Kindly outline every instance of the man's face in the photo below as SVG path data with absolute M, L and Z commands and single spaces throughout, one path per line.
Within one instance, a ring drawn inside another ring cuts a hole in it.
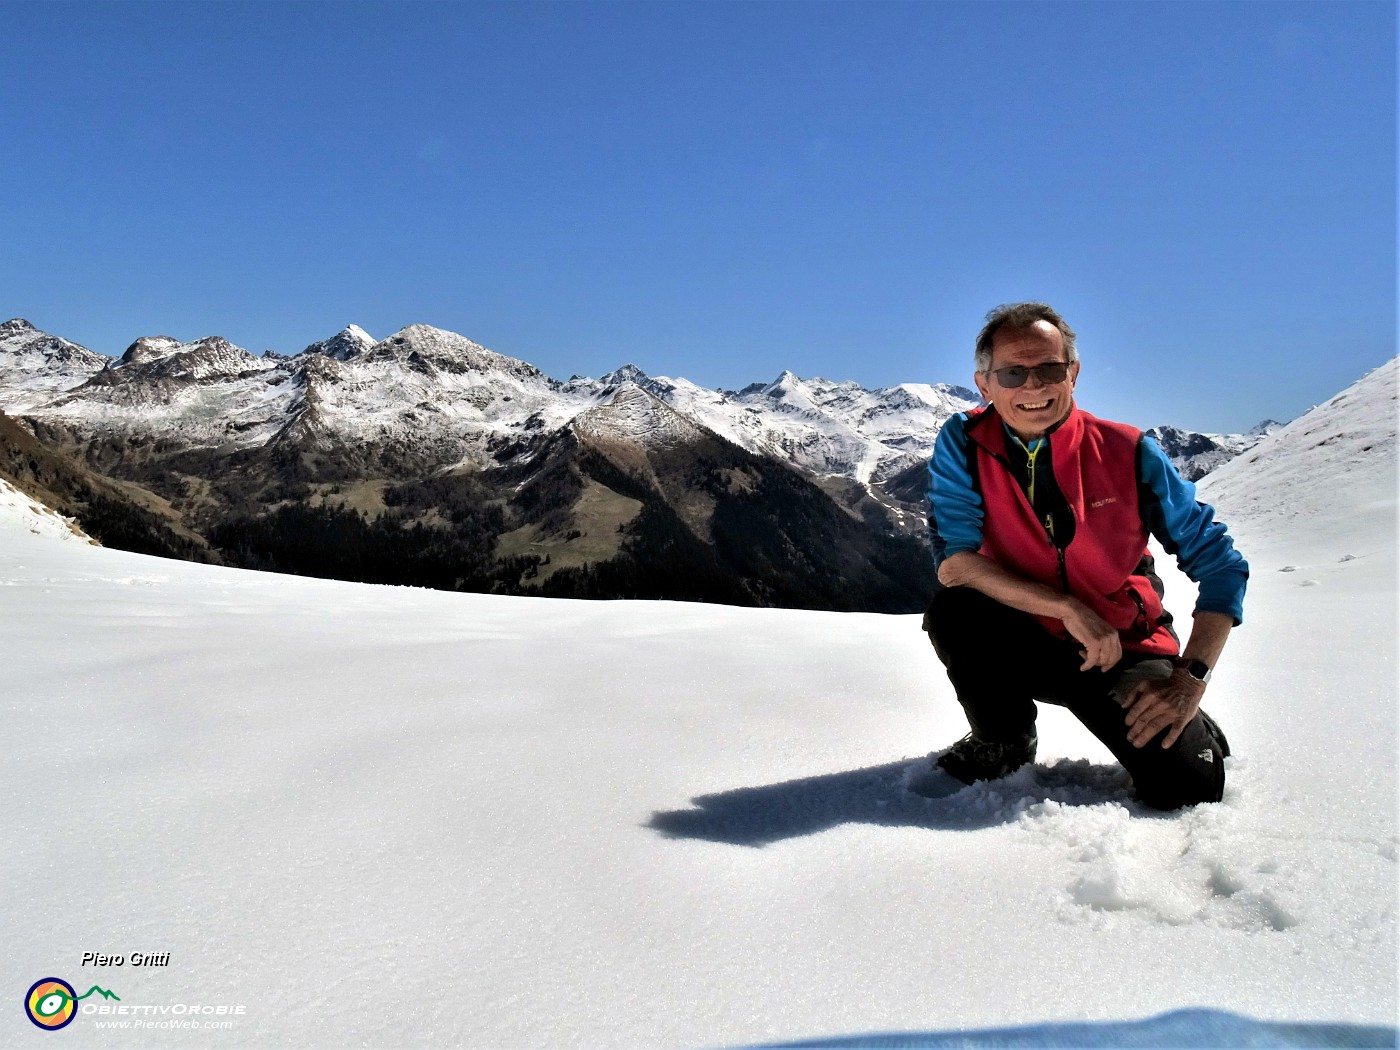
M 1035 439 L 1066 418 L 1071 410 L 1073 392 L 1079 371 L 1079 362 L 1072 362 L 1063 381 L 1046 386 L 1033 371 L 1022 386 L 1011 388 L 1003 387 L 995 374 L 996 370 L 1012 366 L 1032 366 L 1066 361 L 1062 333 L 1052 324 L 1041 319 L 1028 328 L 1013 330 L 1001 329 L 993 336 L 991 374 L 977 373 L 974 378 L 983 399 L 993 405 L 1011 430 L 1025 442 Z

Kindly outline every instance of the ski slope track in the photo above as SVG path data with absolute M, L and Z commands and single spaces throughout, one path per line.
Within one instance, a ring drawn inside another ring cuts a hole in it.
M 159 560 L 35 534 L 31 501 L 0 494 L 0 608 L 5 626 L 0 783 L 0 982 L 12 1004 L 0 1012 L 0 1046 L 233 1046 L 720 1047 L 900 1031 L 950 1031 L 1142 1018 L 1202 1007 L 1274 1022 L 1396 1023 L 1397 756 L 1396 363 L 1392 362 L 1228 464 L 1202 484 L 1253 565 L 1246 611 L 1206 696 L 1234 745 L 1225 801 L 1164 817 L 1138 807 L 1112 758 L 1064 712 L 1044 710 L 1037 765 L 934 802 L 904 792 L 907 773 L 965 731 L 958 707 L 915 618 L 629 602 L 591 603 L 360 586 Z M 100 1017 L 81 1013 L 61 1036 L 38 1030 L 18 1007 L 25 988 L 48 975 L 113 991 L 124 1004 L 229 1003 L 246 1007 L 230 1031 L 97 1029 Z M 628 388 L 582 423 L 664 436 L 670 416 Z M 169 953 L 168 967 L 80 967 L 82 953 Z M 1169 574 L 1168 606 L 1188 620 L 1195 588 Z M 343 354 L 379 352 L 348 339 Z

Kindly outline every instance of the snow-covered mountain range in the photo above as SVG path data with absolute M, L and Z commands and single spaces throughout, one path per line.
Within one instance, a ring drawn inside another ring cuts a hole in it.
M 707 389 L 682 378 L 652 377 L 631 363 L 597 379 L 579 376 L 562 383 L 519 360 L 492 352 L 460 335 L 425 325 L 411 325 L 378 342 L 355 324 L 291 357 L 269 352 L 261 358 L 216 336 L 185 343 L 166 336 L 142 337 L 115 361 L 14 319 L 0 325 L 0 410 L 58 425 L 113 431 L 194 447 L 236 450 L 289 442 L 315 447 L 354 446 L 396 449 L 425 467 L 488 466 L 502 447 L 562 427 L 628 385 L 644 390 L 681 415 L 752 453 L 769 456 L 813 474 L 846 478 L 866 486 L 925 462 L 945 419 L 980 403 L 975 391 L 955 385 L 908 383 L 878 390 L 785 372 L 775 380 L 732 391 Z M 1162 426 L 1152 432 L 1189 478 L 1198 477 L 1255 444 L 1263 431 L 1242 435 L 1203 435 Z
M 139 338 L 117 361 L 90 355 L 17 319 L 0 326 L 0 404 L 29 434 L 0 433 L 0 456 L 20 473 L 63 479 L 65 506 L 106 542 L 256 567 L 381 582 L 584 597 L 665 597 L 736 603 L 904 611 L 922 602 L 928 571 L 920 508 L 879 490 L 879 479 L 897 470 L 918 470 L 943 419 L 971 402 L 954 388 L 908 386 L 878 392 L 791 376 L 738 392 L 708 391 L 626 366 L 599 379 L 576 376 L 564 383 L 451 332 L 414 324 L 379 342 L 354 326 L 293 356 L 254 355 L 215 336 L 187 343 L 163 336 Z M 93 478 L 74 477 L 56 461 L 29 468 L 28 437 Z M 141 506 L 125 508 L 87 497 L 121 484 Z
M 779 459 L 809 472 L 870 483 L 927 458 L 938 429 L 948 416 L 977 404 L 975 392 L 951 385 L 909 384 L 871 392 L 854 383 L 800 378 L 791 373 L 738 391 L 711 391 L 684 380 L 650 376 L 632 364 L 597 379 L 575 376 L 565 383 L 552 379 L 528 363 L 494 353 L 462 336 L 424 325 L 411 325 L 378 342 L 354 325 L 292 357 L 272 354 L 258 357 L 215 336 L 187 343 L 161 336 L 140 338 L 115 362 L 15 319 L 0 325 L 0 410 L 54 424 L 125 432 L 204 448 L 244 449 L 292 440 L 317 445 L 380 446 L 414 451 L 413 458 L 442 467 L 489 464 L 502 445 L 560 428 L 629 385 L 644 390 L 690 420 L 749 451 Z
M 893 612 L 921 606 L 931 582 L 925 519 L 926 463 L 943 422 L 979 402 L 966 387 L 909 383 L 878 390 L 785 372 L 772 382 L 732 391 L 706 389 L 684 379 L 653 377 L 631 363 L 601 377 L 555 380 L 529 363 L 499 354 L 450 331 L 413 324 L 380 341 L 353 325 L 293 356 L 251 353 L 215 335 L 186 343 L 167 336 L 140 337 L 115 361 L 14 319 L 0 325 L 0 408 L 20 425 L 0 418 L 0 472 L 79 518 L 95 536 L 128 549 L 353 580 L 578 597 L 644 597 Z M 1190 478 L 1252 446 L 1257 435 L 1216 437 L 1162 428 L 1155 434 Z

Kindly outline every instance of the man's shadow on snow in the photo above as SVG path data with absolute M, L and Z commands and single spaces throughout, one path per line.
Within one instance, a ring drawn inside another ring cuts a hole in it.
M 1144 812 L 1131 799 L 1131 780 L 1119 764 L 1093 764 L 1086 760 L 1060 760 L 1051 765 L 1031 765 L 1000 781 L 963 786 L 943 798 L 928 799 L 905 789 L 907 776 L 928 771 L 929 759 L 923 758 L 699 796 L 691 800 L 694 808 L 654 813 L 647 826 L 669 838 L 686 838 L 756 847 L 820 832 L 845 824 L 858 823 L 894 827 L 971 830 L 1012 822 L 1033 805 L 1049 801 L 1067 805 L 1091 805 L 1110 801 L 1128 804 L 1135 813 Z

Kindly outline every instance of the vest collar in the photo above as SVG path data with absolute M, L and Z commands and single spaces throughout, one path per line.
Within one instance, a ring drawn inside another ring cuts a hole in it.
M 970 413 L 970 420 L 965 430 L 968 437 L 992 454 L 1003 459 L 1007 457 L 1010 432 L 994 406 L 989 404 Z M 1057 449 L 1076 446 L 1082 436 L 1084 415 L 1072 400 L 1070 412 L 1064 419 L 1047 430 L 1043 437 L 1061 436 L 1051 444 Z

